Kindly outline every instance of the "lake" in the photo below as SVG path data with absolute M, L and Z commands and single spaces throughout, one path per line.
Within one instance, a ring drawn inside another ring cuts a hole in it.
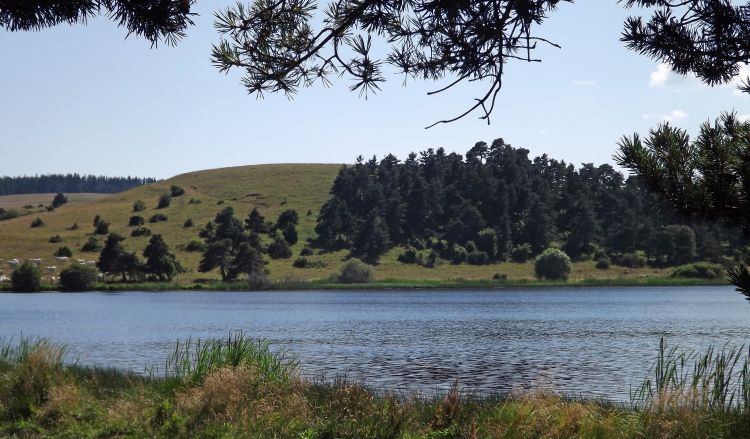
M 300 360 L 305 374 L 312 377 L 344 375 L 382 389 L 409 389 L 428 393 L 448 388 L 456 377 L 463 387 L 483 394 L 542 387 L 569 394 L 627 400 L 631 384 L 638 384 L 655 358 L 660 338 L 686 348 L 749 342 L 750 305 L 731 287 L 632 287 L 512 289 L 481 291 L 412 290 L 402 291 L 208 292 L 155 292 L 0 294 L 0 336 L 41 336 L 66 345 L 81 364 L 118 367 L 143 372 L 146 366 L 160 366 L 178 339 L 220 337 L 237 330 L 269 340 L 275 348 L 283 348 Z

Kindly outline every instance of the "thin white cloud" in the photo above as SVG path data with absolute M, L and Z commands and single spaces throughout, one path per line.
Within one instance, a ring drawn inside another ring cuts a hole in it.
M 592 80 L 575 80 L 577 81 L 573 81 L 573 85 L 580 86 L 594 86 L 598 83 L 596 81 Z
M 643 119 L 650 120 L 657 119 L 668 122 L 673 122 L 684 119 L 688 116 L 686 112 L 682 110 L 677 109 L 671 111 L 667 113 L 659 114 L 654 114 L 644 113 L 641 115 Z
M 649 87 L 664 87 L 668 81 L 671 70 L 668 64 L 664 63 L 659 63 L 655 71 L 650 74 L 650 78 Z
M 544 135 L 545 134 L 549 133 L 549 129 L 547 128 L 541 128 L 540 130 L 539 128 L 539 133 Z

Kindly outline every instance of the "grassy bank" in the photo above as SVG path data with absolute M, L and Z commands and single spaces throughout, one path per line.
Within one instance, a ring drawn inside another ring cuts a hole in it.
M 567 281 L 559 281 L 520 279 L 479 280 L 467 279 L 452 279 L 442 280 L 428 279 L 422 280 L 386 279 L 366 283 L 350 284 L 340 283 L 326 279 L 310 280 L 277 280 L 260 289 L 264 291 L 348 290 L 366 290 L 399 289 L 403 290 L 420 289 L 497 289 L 520 288 L 582 287 L 674 286 L 729 285 L 725 279 L 710 279 L 663 277 L 644 277 L 642 278 L 596 278 Z M 191 282 L 98 283 L 95 290 L 102 291 L 251 291 L 247 283 L 243 281 L 225 282 L 210 279 Z M 44 284 L 41 291 L 57 291 L 58 287 L 52 284 Z M 12 291 L 10 284 L 0 284 L 0 291 Z
M 685 386 L 685 380 L 680 381 L 679 354 L 662 348 L 650 387 L 645 387 L 637 406 L 568 399 L 549 393 L 532 393 L 507 396 L 479 397 L 463 394 L 456 385 L 448 394 L 430 397 L 376 392 L 362 385 L 342 381 L 312 382 L 299 378 L 297 364 L 282 353 L 274 353 L 267 344 L 238 334 L 227 339 L 178 344 L 158 373 L 145 377 L 112 370 L 63 365 L 64 349 L 41 340 L 26 340 L 0 348 L 0 437 L 66 437 L 87 438 L 122 437 L 158 437 L 343 438 L 664 438 L 747 437 L 750 433 L 747 398 L 729 399 L 748 390 L 746 383 L 708 394 L 705 390 L 737 369 L 728 368 L 733 352 L 693 357 L 705 364 L 696 386 Z M 742 369 L 742 361 L 733 364 Z

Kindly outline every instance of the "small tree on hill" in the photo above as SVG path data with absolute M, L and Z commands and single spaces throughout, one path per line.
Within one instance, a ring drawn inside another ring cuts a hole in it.
M 13 290 L 21 292 L 35 292 L 41 290 L 41 280 L 42 276 L 40 268 L 35 264 L 29 261 L 24 261 L 14 269 L 11 275 L 11 285 Z
M 158 201 L 157 208 L 160 209 L 166 208 L 170 206 L 172 197 L 171 197 L 169 193 L 165 193 L 160 196 L 160 197 Z
M 267 251 L 269 255 L 272 259 L 286 259 L 292 257 L 292 251 L 289 245 L 284 238 L 284 237 L 277 234 L 274 238 L 273 242 L 269 246 Z
M 259 212 L 257 208 L 253 208 L 250 212 L 245 220 L 245 229 L 246 229 L 257 234 L 267 233 L 269 229 L 265 219 L 263 215 Z
M 138 215 L 134 215 L 129 218 L 129 221 L 128 226 L 131 227 L 143 226 L 145 223 L 145 221 L 143 217 Z
M 63 194 L 61 193 L 57 193 L 55 197 L 53 199 L 51 204 L 53 208 L 57 208 L 60 207 L 68 202 L 68 198 Z
M 100 219 L 96 224 L 94 233 L 98 235 L 105 235 L 109 233 L 109 229 L 110 223 L 102 219 Z
M 87 242 L 83 244 L 82 248 L 81 246 L 81 251 L 86 252 L 95 252 L 100 251 L 101 247 L 98 240 L 94 237 L 93 236 L 88 238 Z
M 117 274 L 121 276 L 123 281 L 127 281 L 129 276 L 130 280 L 135 280 L 141 272 L 141 265 L 135 253 L 127 253 L 122 245 L 123 237 L 115 233 L 110 233 L 101 252 L 97 266 L 101 272 L 106 273 Z
M 45 224 L 41 218 L 37 217 L 36 219 L 31 222 L 30 227 L 32 228 L 36 228 L 43 227 Z
M 141 199 L 137 200 L 133 203 L 133 212 L 138 212 L 142 211 L 146 209 L 146 205 L 145 204 Z
M 342 283 L 365 283 L 372 280 L 373 274 L 372 266 L 367 264 L 356 258 L 352 258 L 343 264 L 341 270 L 340 274 L 338 277 L 338 281 Z
M 233 258 L 232 253 L 232 243 L 230 239 L 222 239 L 217 241 L 209 242 L 205 251 L 204 252 L 199 265 L 199 272 L 208 272 L 218 267 L 223 282 L 230 279 L 229 272 Z
M 170 280 L 176 275 L 179 270 L 179 264 L 176 259 L 174 254 L 170 253 L 167 245 L 160 234 L 156 234 L 151 237 L 149 243 L 143 251 L 143 255 L 146 259 L 145 266 L 147 272 L 158 277 L 159 280 Z
M 267 283 L 267 271 L 265 267 L 266 263 L 261 253 L 247 242 L 241 244 L 231 264 L 229 276 L 234 279 L 238 278 L 240 274 L 244 274 L 248 276 L 248 280 L 252 288 L 259 288 Z
M 71 257 L 74 255 L 73 254 L 70 248 L 66 246 L 60 246 L 54 254 L 54 256 L 59 257 Z
M 182 187 L 175 185 L 171 185 L 170 189 L 170 193 L 172 197 L 177 197 L 182 195 L 186 192 L 185 191 Z

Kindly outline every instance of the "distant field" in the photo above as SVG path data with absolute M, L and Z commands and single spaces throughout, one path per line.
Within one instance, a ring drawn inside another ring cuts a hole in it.
M 132 214 L 132 203 L 139 199 L 146 203 L 147 209 L 139 214 L 146 219 L 158 212 L 168 216 L 168 221 L 155 224 L 145 224 L 155 233 L 160 233 L 188 271 L 180 276 L 179 281 L 186 282 L 202 279 L 217 279 L 218 273 L 197 273 L 200 254 L 184 251 L 185 244 L 198 239 L 199 230 L 225 206 L 233 206 L 237 216 L 243 218 L 255 206 L 269 219 L 274 220 L 284 209 L 295 208 L 300 215 L 299 242 L 293 247 L 294 255 L 291 259 L 270 261 L 269 267 L 272 280 L 310 280 L 326 278 L 338 271 L 346 252 L 317 252 L 311 259 L 321 260 L 327 265 L 323 268 L 304 269 L 291 266 L 308 238 L 314 237 L 314 228 L 319 209 L 329 196 L 329 191 L 341 164 L 274 164 L 216 169 L 179 175 L 171 179 L 112 195 L 90 194 L 69 194 L 70 202 L 50 213 L 37 208 L 33 214 L 0 223 L 0 259 L 44 258 L 45 263 L 55 264 L 53 254 L 58 247 L 64 245 L 73 249 L 74 259 L 97 259 L 97 254 L 81 252 L 80 248 L 93 233 L 93 220 L 96 215 L 111 223 L 110 230 L 126 237 L 124 245 L 140 254 L 148 241 L 149 237 L 131 238 L 127 220 Z M 428 280 L 488 280 L 496 273 L 504 274 L 510 279 L 533 279 L 533 265 L 508 263 L 481 266 L 444 264 L 434 269 L 398 263 L 397 256 L 403 250 L 396 248 L 385 254 L 375 269 L 375 279 Z M 574 264 L 571 280 L 597 278 L 621 278 L 636 279 L 669 275 L 670 270 L 648 268 L 630 269 L 615 266 L 605 271 L 595 269 L 592 261 Z M 16 207 L 51 203 L 54 194 L 0 196 L 0 206 Z M 159 194 L 168 191 L 172 183 L 183 187 L 187 193 L 172 200 L 171 207 L 156 210 Z M 30 223 L 37 217 L 41 218 L 46 226 L 30 229 Z M 64 239 L 61 243 L 50 243 L 48 238 L 58 234 Z M 183 224 L 189 217 L 195 222 L 195 227 L 184 228 Z M 68 230 L 75 222 L 80 227 L 76 230 Z M 9 271 L 9 267 L 0 264 L 0 271 Z
M 50 205 L 56 193 L 38 193 L 36 194 L 25 194 L 0 196 L 0 208 L 9 208 L 22 209 L 23 206 L 30 205 L 36 208 L 39 204 Z M 104 198 L 111 194 L 88 193 L 65 193 L 70 203 L 86 202 Z

